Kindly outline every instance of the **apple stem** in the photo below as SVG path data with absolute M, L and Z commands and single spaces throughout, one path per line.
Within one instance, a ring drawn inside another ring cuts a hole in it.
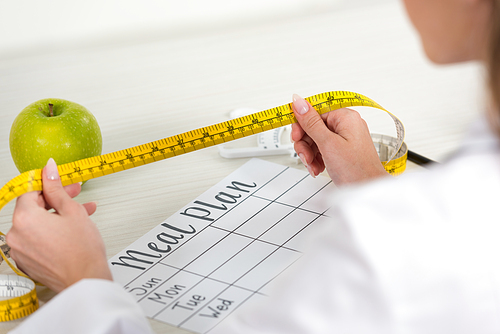
M 49 103 L 48 106 L 49 104 L 49 113 L 50 111 L 49 117 L 53 117 L 54 116 L 53 111 L 53 104 Z

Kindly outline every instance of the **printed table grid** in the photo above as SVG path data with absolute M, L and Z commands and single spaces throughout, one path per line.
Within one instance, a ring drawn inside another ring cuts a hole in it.
M 146 253 L 145 248 L 127 253 L 123 252 L 110 260 L 120 270 L 141 267 L 143 262 L 152 264 L 128 281 L 120 281 L 128 292 L 136 298 L 148 317 L 199 333 L 206 333 L 254 295 L 267 295 L 261 290 L 299 259 L 302 253 L 300 237 L 306 229 L 326 219 L 327 206 L 317 201 L 318 195 L 329 194 L 332 190 L 331 181 L 325 178 L 312 179 L 306 172 L 253 159 L 227 178 L 237 178 L 233 174 L 254 172 L 255 164 L 260 168 L 259 175 L 265 174 L 264 183 L 248 192 L 241 184 L 251 187 L 258 182 L 234 183 L 223 188 L 226 179 L 214 187 L 218 202 L 209 202 L 210 195 L 200 197 L 178 213 L 196 220 L 206 220 L 207 224 L 191 235 L 196 225 L 190 225 L 191 231 L 185 227 L 179 228 L 169 220 L 164 221 L 178 234 L 151 231 L 159 240 L 169 244 L 167 248 L 160 249 L 157 242 L 148 242 L 149 248 L 168 253 L 164 256 Z M 209 222 L 211 210 L 226 211 Z M 144 258 L 135 258 L 135 254 L 148 255 Z M 226 190 L 239 190 L 238 194 Z M 151 259 L 161 257 L 156 262 Z

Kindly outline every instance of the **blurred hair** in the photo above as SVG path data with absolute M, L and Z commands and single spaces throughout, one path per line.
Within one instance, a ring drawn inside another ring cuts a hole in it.
M 490 35 L 489 56 L 488 62 L 489 78 L 488 78 L 491 91 L 492 102 L 494 103 L 495 114 L 493 116 L 494 125 L 498 133 L 500 133 L 500 57 L 500 0 L 493 0 L 493 8 L 491 20 L 492 27 Z

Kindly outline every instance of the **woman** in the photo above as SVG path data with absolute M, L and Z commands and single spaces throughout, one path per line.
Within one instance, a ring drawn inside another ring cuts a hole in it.
M 476 60 L 484 63 L 487 70 L 492 106 L 483 120 L 472 129 L 471 138 L 452 159 L 426 173 L 406 175 L 397 179 L 389 177 L 380 164 L 364 122 L 355 111 L 343 109 L 321 116 L 304 100 L 295 95 L 293 106 L 298 122 L 291 131 L 296 151 L 313 177 L 325 169 L 337 185 L 347 185 L 332 202 L 332 223 L 310 239 L 311 249 L 294 271 L 284 278 L 266 304 L 239 313 L 215 328 L 214 332 L 229 333 L 494 333 L 500 332 L 500 271 L 497 257 L 500 252 L 496 194 L 500 188 L 499 114 L 500 98 L 500 0 L 404 0 L 407 11 L 420 36 L 428 57 L 437 64 Z M 60 294 L 47 305 L 26 320 L 13 332 L 22 333 L 49 327 L 54 332 L 73 332 L 80 327 L 82 332 L 119 333 L 135 333 L 151 331 L 136 304 L 112 282 L 99 233 L 89 217 L 95 209 L 95 204 L 79 205 L 70 198 L 79 192 L 78 185 L 63 190 L 53 161 L 49 161 L 43 172 L 44 194 L 30 193 L 18 198 L 13 220 L 13 226 L 7 237 L 12 256 L 24 271 Z M 82 320 L 81 327 L 61 322 L 63 308 L 76 295 L 81 303 L 90 302 L 97 310 L 80 316 L 100 319 L 94 322 Z M 95 291 L 95 294 L 82 295 L 81 291 Z M 88 246 L 88 240 L 96 240 L 94 247 Z M 58 214 L 46 212 L 52 206 Z

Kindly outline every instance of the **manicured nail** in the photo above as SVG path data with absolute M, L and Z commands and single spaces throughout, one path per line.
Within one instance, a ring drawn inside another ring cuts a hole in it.
M 292 137 L 292 133 L 290 133 L 290 141 L 292 144 L 295 143 Z
M 293 94 L 293 104 L 295 111 L 301 115 L 306 113 L 309 109 L 309 106 L 306 100 L 305 100 L 298 95 L 297 94 Z
M 59 179 L 59 175 L 56 162 L 55 163 L 54 159 L 50 158 L 47 163 L 48 164 L 44 167 L 47 178 L 50 180 L 57 180 Z

